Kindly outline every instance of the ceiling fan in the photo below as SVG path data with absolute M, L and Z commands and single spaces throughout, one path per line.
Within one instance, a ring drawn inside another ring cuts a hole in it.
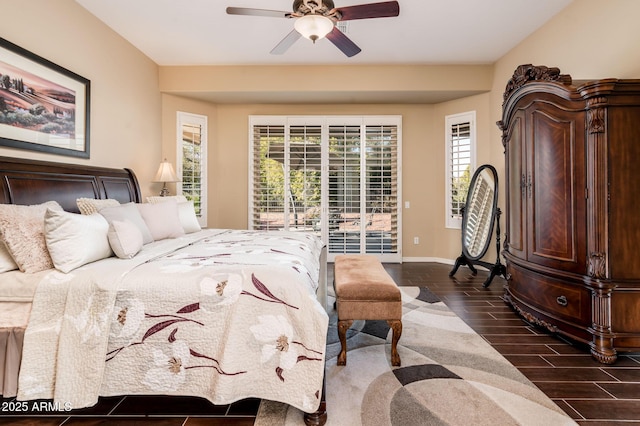
M 227 14 L 287 18 L 295 18 L 294 29 L 281 41 L 274 48 L 270 53 L 275 54 L 284 54 L 302 35 L 314 42 L 325 37 L 343 52 L 348 57 L 352 57 L 362 50 L 342 32 L 336 26 L 337 22 L 342 21 L 386 17 L 394 17 L 399 15 L 399 3 L 395 1 L 382 2 L 335 8 L 333 0 L 294 0 L 292 12 L 249 8 L 231 7 L 226 8 Z

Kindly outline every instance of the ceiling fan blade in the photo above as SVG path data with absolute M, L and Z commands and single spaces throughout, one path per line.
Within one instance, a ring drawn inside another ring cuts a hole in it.
M 235 15 L 256 16 L 274 17 L 281 18 L 291 18 L 291 12 L 280 11 L 259 9 L 249 8 L 231 7 L 227 7 L 226 10 L 227 14 Z
M 374 3 L 336 8 L 342 16 L 341 21 L 387 17 L 395 17 L 399 15 L 399 3 L 396 1 L 390 1 L 386 2 Z
M 286 52 L 301 36 L 299 32 L 294 29 L 272 49 L 271 54 L 282 54 Z
M 352 57 L 361 52 L 361 49 L 343 33 L 336 27 L 332 28 L 334 29 L 325 37 L 329 40 L 337 47 L 348 57 Z

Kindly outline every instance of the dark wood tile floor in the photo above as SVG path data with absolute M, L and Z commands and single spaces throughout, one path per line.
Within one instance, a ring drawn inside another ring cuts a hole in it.
M 407 263 L 400 265 L 384 265 L 399 285 L 426 286 L 443 300 L 449 307 L 554 401 L 580 425 L 640 425 L 640 354 L 622 354 L 614 365 L 603 365 L 593 359 L 585 346 L 569 342 L 525 322 L 502 300 L 504 280 L 498 278 L 486 289 L 481 286 L 487 275 L 481 271 L 474 278 L 467 268 L 460 268 L 454 278 L 447 276 L 452 266 L 430 263 Z
M 487 274 L 481 271 L 474 278 L 467 268 L 461 268 L 453 279 L 448 276 L 451 266 L 433 263 L 405 263 L 384 265 L 398 284 L 406 286 L 426 286 L 441 298 L 445 303 L 510 361 L 575 420 L 581 425 L 640 425 L 640 354 L 620 356 L 616 364 L 608 366 L 600 364 L 591 358 L 587 349 L 558 338 L 528 324 L 518 317 L 502 300 L 503 279 L 498 278 L 486 289 L 481 286 Z M 70 412 L 32 411 L 26 415 L 11 409 L 12 399 L 0 399 L 0 424 L 88 426 L 101 425 L 128 425 L 244 426 L 253 425 L 259 402 L 254 399 L 243 401 L 226 406 L 214 406 L 204 400 L 193 398 L 128 396 L 122 397 L 101 398 L 97 405 L 89 409 Z

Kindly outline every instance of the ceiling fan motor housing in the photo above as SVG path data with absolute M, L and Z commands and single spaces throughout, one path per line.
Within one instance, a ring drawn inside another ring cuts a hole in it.
M 310 14 L 314 14 L 321 15 L 329 17 L 333 16 L 336 11 L 334 11 L 335 7 L 333 0 L 294 0 L 293 7 L 294 14 L 300 16 L 305 16 Z M 333 11 L 334 13 L 330 13 Z

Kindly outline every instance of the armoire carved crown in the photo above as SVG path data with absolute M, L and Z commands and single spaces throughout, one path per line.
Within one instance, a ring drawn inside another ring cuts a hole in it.
M 572 79 L 570 75 L 565 74 L 561 74 L 560 69 L 556 67 L 536 66 L 529 64 L 524 64 L 518 66 L 510 80 L 507 83 L 503 97 L 503 103 L 510 96 L 513 91 L 532 81 L 555 81 L 567 85 L 572 85 Z

